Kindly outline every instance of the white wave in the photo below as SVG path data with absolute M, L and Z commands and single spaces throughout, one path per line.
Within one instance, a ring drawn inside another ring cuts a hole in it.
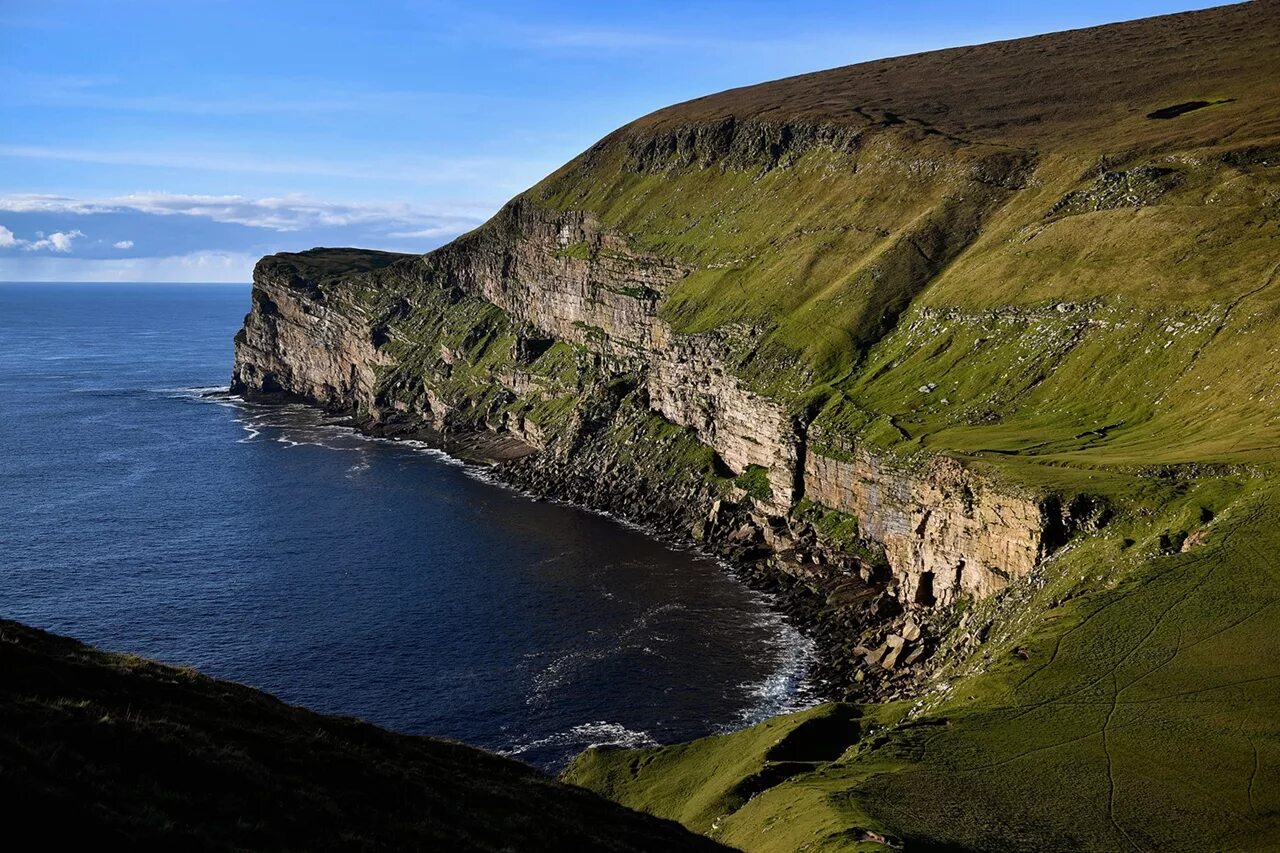
M 373 441 L 392 443 L 401 446 L 406 446 L 424 455 L 429 456 L 445 464 L 466 468 L 471 466 L 466 461 L 453 456 L 446 451 L 419 440 L 409 439 L 393 439 L 382 437 L 362 436 L 362 438 Z
M 154 393 L 165 394 L 175 398 L 196 398 L 207 399 L 208 395 L 217 394 L 226 396 L 212 399 L 216 402 L 222 399 L 237 399 L 233 395 L 229 395 L 229 386 L 180 386 L 180 387 L 148 389 Z
M 814 642 L 802 634 L 778 612 L 772 611 L 761 617 L 761 627 L 772 628 L 772 649 L 776 662 L 775 667 L 763 680 L 741 684 L 752 702 L 740 712 L 736 721 L 722 727 L 722 731 L 731 731 L 753 725 L 774 716 L 800 711 L 818 704 L 822 701 L 808 675 L 816 652 Z
M 533 677 L 533 689 L 526 699 L 526 704 L 537 706 L 547 704 L 549 700 L 547 694 L 573 682 L 575 676 L 589 666 L 619 654 L 636 651 L 658 655 L 648 644 L 665 642 L 671 638 L 651 633 L 637 635 L 646 630 L 654 618 L 662 614 L 684 610 L 686 606 L 676 603 L 667 603 L 649 608 L 632 620 L 630 624 L 614 635 L 609 645 L 586 649 L 577 649 L 561 654 Z
M 620 724 L 606 721 L 594 721 L 576 725 L 565 731 L 541 738 L 517 743 L 508 748 L 499 750 L 499 754 L 513 756 L 548 747 L 571 747 L 576 751 L 598 746 L 612 746 L 628 748 L 637 748 L 657 745 L 657 741 L 647 732 L 630 729 Z
M 339 446 L 322 440 L 329 437 L 376 444 L 389 444 L 408 449 L 444 464 L 467 468 L 476 467 L 429 443 L 414 439 L 399 439 L 365 434 L 351 424 L 346 416 L 328 414 L 306 403 L 264 403 L 247 401 L 239 395 L 227 394 L 228 385 L 172 389 L 181 392 L 176 395 L 235 409 L 248 415 L 237 421 L 251 434 L 239 442 L 244 443 L 260 436 L 263 429 L 269 428 L 284 431 L 274 440 L 288 447 L 315 446 L 337 451 L 357 450 L 359 447 Z

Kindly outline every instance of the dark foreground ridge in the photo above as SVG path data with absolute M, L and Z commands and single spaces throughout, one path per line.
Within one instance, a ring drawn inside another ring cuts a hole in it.
M 0 619 L 0 786 L 8 841 L 37 840 L 45 850 L 89 842 L 99 849 L 231 850 L 236 849 L 497 851 L 501 850 L 710 851 L 729 849 L 669 822 L 637 813 L 579 788 L 560 783 L 527 766 L 454 742 L 392 733 L 355 719 L 321 715 L 290 705 L 254 689 L 128 655 L 106 653 L 73 640 Z

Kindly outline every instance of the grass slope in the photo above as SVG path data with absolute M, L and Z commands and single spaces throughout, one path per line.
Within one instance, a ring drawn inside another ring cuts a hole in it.
M 1261 0 L 1212 10 L 867 63 L 726 92 L 659 111 L 621 128 L 524 194 L 519 204 L 589 213 L 637 249 L 691 270 L 661 296 L 660 313 L 677 332 L 719 337 L 743 385 L 782 401 L 807 427 L 806 452 L 840 456 L 859 444 L 908 462 L 942 452 L 1018 488 L 1090 499 L 1109 519 L 991 602 L 970 603 L 943 649 L 934 689 L 909 706 L 824 708 L 694 744 L 650 750 L 587 753 L 567 773 L 570 780 L 750 851 L 874 849 L 889 835 L 915 849 L 1147 851 L 1280 849 L 1275 611 L 1280 583 L 1280 119 L 1280 1 Z M 550 435 L 572 435 L 600 374 L 594 353 L 562 342 L 520 355 L 520 328 L 491 304 L 420 274 L 430 262 L 373 255 L 358 261 L 367 293 L 327 284 L 343 278 L 341 258 L 321 255 L 320 292 L 387 321 L 375 330 L 398 366 L 379 375 L 379 394 L 416 406 L 429 392 L 470 407 L 475 423 L 518 417 Z M 662 486 L 716 481 L 716 457 L 689 433 L 650 413 L 638 373 L 603 391 L 627 401 L 610 450 L 627 467 L 642 447 Z M 507 251 L 520 236 L 515 205 L 447 251 Z M 531 390 L 504 396 L 497 378 L 516 371 Z M 860 521 L 804 506 L 850 536 Z M 759 491 L 762 471 L 746 470 L 737 485 Z M 564 258 L 588 257 L 581 244 L 561 247 Z
M 1074 543 L 996 601 L 972 605 L 932 691 L 911 707 L 824 709 L 681 747 L 583 755 L 566 778 L 751 851 L 876 849 L 878 833 L 906 842 L 908 849 L 1158 851 L 1280 849 L 1280 660 L 1275 606 L 1280 593 L 1280 143 L 1280 3 L 1262 0 L 1208 11 L 871 63 L 726 92 L 660 111 L 620 130 L 529 192 L 540 204 L 591 210 L 648 251 L 673 255 L 696 270 L 667 294 L 662 311 L 679 331 L 698 333 L 746 329 L 733 366 L 745 380 L 810 420 L 810 451 L 838 456 L 855 443 L 907 458 L 945 452 L 1006 481 L 1065 496 L 1088 494 L 1110 509 L 1106 528 Z M 825 736 L 842 753 L 798 768 L 770 752 L 816 716 L 845 715 Z
M 1022 627 L 999 622 L 966 676 L 963 667 L 918 706 L 854 709 L 826 741 L 847 751 L 762 790 L 746 802 L 723 795 L 757 777 L 772 761 L 769 751 L 817 714 L 828 715 L 839 705 L 776 720 L 743 732 L 681 746 L 629 752 L 590 752 L 569 768 L 566 778 L 651 813 L 675 818 L 728 843 L 753 851 L 882 849 L 867 833 L 880 832 L 915 849 L 1062 851 L 1260 851 L 1280 848 L 1280 634 L 1275 629 L 1280 593 L 1280 497 L 1275 486 L 1260 480 L 1241 483 L 1229 509 L 1206 525 L 1197 545 L 1183 553 L 1129 557 L 1121 531 L 1064 554 L 1053 569 L 1057 578 L 1024 607 Z
M 127 845 L 128 849 L 427 850 L 490 851 L 533 850 L 722 850 L 721 846 L 672 824 L 630 811 L 586 791 L 556 782 L 528 766 L 455 743 L 391 733 L 360 721 L 315 714 L 246 687 L 126 655 L 113 654 L 0 619 L 0 798 L 5 803 L 5 837 L 19 849 Z
M 873 62 L 726 92 L 659 111 L 619 130 L 525 194 L 531 203 L 592 212 L 645 251 L 670 256 L 694 269 L 664 296 L 662 314 L 679 332 L 730 332 L 740 378 L 839 431 L 905 451 L 1070 453 L 1115 444 L 1117 460 L 1180 462 L 1208 458 L 1273 458 L 1280 443 L 1280 421 L 1274 415 L 1280 287 L 1280 89 L 1273 81 L 1280 54 L 1280 2 L 1258 2 L 1062 34 Z M 1203 101 L 1207 106 L 1159 119 L 1160 108 Z M 902 429 L 870 428 L 889 417 Z

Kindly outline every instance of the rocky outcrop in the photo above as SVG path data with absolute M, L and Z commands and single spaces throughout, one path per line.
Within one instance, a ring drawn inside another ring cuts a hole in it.
M 842 460 L 812 452 L 806 457 L 804 483 L 806 497 L 857 518 L 861 535 L 882 545 L 899 584 L 899 598 L 905 605 L 924 608 L 949 605 L 965 594 L 981 600 L 1029 573 L 1050 549 L 1053 521 L 1049 504 L 999 489 L 948 457 L 935 456 L 917 471 L 894 466 L 861 449 Z
M 431 265 L 468 293 L 478 295 L 551 338 L 578 344 L 602 355 L 620 359 L 644 358 L 654 347 L 655 330 L 663 325 L 657 318 L 657 304 L 668 287 L 689 271 L 679 264 L 632 250 L 622 236 L 608 230 L 592 215 L 578 211 L 555 212 L 518 199 L 505 207 L 487 228 L 467 236 L 431 255 Z
M 840 127 L 827 123 L 812 123 L 757 120 L 740 121 L 730 116 L 719 121 L 681 125 L 658 132 L 648 132 L 629 137 L 627 145 L 631 168 L 639 172 L 656 172 L 689 167 L 706 168 L 714 165 L 733 170 L 767 170 L 788 165 L 809 151 L 820 148 L 848 156 L 857 151 L 860 127 Z M 867 125 L 898 125 L 902 121 L 893 116 L 875 116 L 859 111 Z
M 750 390 L 728 369 L 728 355 L 722 343 L 711 335 L 681 336 L 661 328 L 649 364 L 648 379 L 649 395 L 654 409 L 673 422 L 692 428 L 703 442 L 714 448 L 729 469 L 738 475 L 754 465 L 765 469 L 772 495 L 763 500 L 772 509 L 784 513 L 790 508 L 795 494 L 800 442 L 798 425 L 782 405 Z
M 236 340 L 232 387 L 238 391 L 285 392 L 328 407 L 367 412 L 373 408 L 377 369 L 389 365 L 390 359 L 378 346 L 368 311 L 356 300 L 334 301 L 292 269 L 266 260 L 255 269 L 252 307 Z M 390 253 L 346 252 L 335 250 L 325 252 L 325 259 L 357 269 L 361 260 L 383 266 L 408 257 Z
M 579 212 L 555 213 L 518 199 L 499 214 L 496 227 L 464 239 L 431 257 L 462 289 L 483 297 L 552 339 L 573 342 L 613 362 L 606 368 L 616 371 L 637 368 L 645 371 L 651 406 L 673 423 L 693 428 L 701 440 L 714 449 L 731 472 L 738 475 L 754 464 L 768 470 L 777 510 L 786 511 L 794 491 L 797 454 L 796 429 L 783 406 L 747 389 L 730 370 L 728 353 L 715 335 L 679 336 L 658 315 L 658 302 L 669 287 L 689 271 L 678 264 L 633 251 L 622 236 L 609 231 L 595 218 Z
M 546 212 L 522 202 L 509 205 L 494 225 L 425 258 L 338 250 L 265 259 L 256 271 L 253 307 L 237 340 L 233 385 L 237 391 L 283 392 L 360 415 L 377 428 L 504 432 L 549 453 L 551 467 L 581 480 L 570 496 L 626 514 L 639 513 L 598 493 L 602 487 L 664 507 L 684 526 L 707 514 L 718 489 L 688 484 L 677 457 L 666 461 L 660 479 L 647 475 L 645 457 L 626 448 L 645 439 L 634 406 L 645 405 L 663 422 L 685 428 L 713 453 L 699 477 L 716 470 L 726 483 L 755 468 L 764 476 L 760 490 L 729 489 L 731 497 L 754 506 L 749 523 L 763 530 L 766 550 L 778 552 L 793 546 L 769 533 L 769 517 L 785 517 L 800 497 L 855 519 L 861 541 L 882 551 L 891 573 L 890 586 L 902 607 L 915 610 L 945 607 L 961 596 L 985 598 L 1029 572 L 1052 548 L 1059 519 L 1039 500 L 1000 489 L 952 459 L 937 456 L 916 470 L 896 465 L 864 449 L 837 456 L 806 450 L 806 425 L 778 402 L 752 390 L 732 369 L 731 345 L 722 334 L 678 335 L 656 314 L 660 294 L 685 272 L 677 265 L 629 251 L 624 240 L 587 215 Z M 537 355 L 558 340 L 579 348 L 578 367 L 571 378 L 538 372 Z M 658 493 L 678 481 L 687 509 L 678 512 Z M 541 490 L 552 489 L 545 464 L 532 482 Z M 622 399 L 629 401 L 628 429 L 621 429 Z M 558 421 L 546 413 L 557 406 L 564 410 Z

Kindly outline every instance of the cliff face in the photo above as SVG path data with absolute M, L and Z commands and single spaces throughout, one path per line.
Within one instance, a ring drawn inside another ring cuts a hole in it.
M 607 230 L 595 216 L 581 211 L 546 211 L 519 199 L 507 206 L 489 226 L 435 253 L 431 262 L 459 287 L 490 302 L 547 337 L 581 345 L 601 355 L 618 359 L 643 358 L 654 349 L 654 336 L 658 329 L 657 304 L 670 285 L 689 271 L 675 262 L 631 250 L 623 236 Z
M 353 300 L 334 305 L 321 299 L 319 291 L 310 288 L 306 282 L 266 268 L 255 279 L 252 308 L 237 339 L 232 385 L 261 392 L 286 392 L 329 407 L 365 411 L 373 409 L 377 369 L 389 365 L 390 359 L 375 346 L 373 330 L 363 307 Z
M 765 508 L 785 513 L 803 488 L 798 465 L 803 439 L 802 427 L 783 405 L 745 387 L 745 383 L 731 372 L 726 345 L 712 336 L 680 336 L 664 326 L 648 364 L 647 383 L 652 407 L 668 420 L 694 430 L 699 439 L 714 449 L 730 471 L 740 475 L 754 465 L 765 470 L 770 495 L 756 495 Z
M 333 251 L 265 259 L 256 272 L 253 306 L 237 343 L 233 385 L 236 392 L 283 392 L 364 416 L 373 428 L 412 429 L 423 425 L 444 433 L 484 430 L 511 435 L 566 465 L 595 420 L 618 424 L 618 409 L 590 410 L 620 380 L 637 386 L 654 418 L 688 431 L 683 441 L 704 445 L 719 479 L 677 512 L 686 533 L 719 497 L 754 506 L 752 523 L 764 527 L 769 517 L 786 516 L 801 497 L 857 518 L 864 541 L 884 549 L 898 602 L 912 610 L 950 605 L 961 593 L 983 598 L 1026 573 L 1051 550 L 1047 514 L 1037 500 L 1009 494 L 952 460 L 938 458 L 913 474 L 862 448 L 849 463 L 806 451 L 806 422 L 781 402 L 756 391 L 734 370 L 734 350 L 751 345 L 752 330 L 730 329 L 698 334 L 680 334 L 657 313 L 662 295 L 689 270 L 634 250 L 587 215 L 555 213 L 520 201 L 509 206 L 490 226 L 424 258 L 353 252 L 368 269 L 330 278 L 325 265 L 342 257 Z M 620 448 L 602 451 L 595 463 L 623 482 L 648 475 L 643 451 L 619 467 Z M 558 345 L 573 358 L 572 376 L 543 370 L 544 355 Z M 444 321 L 444 333 L 425 340 L 421 324 Z M 477 305 L 500 309 L 478 326 L 473 318 Z M 546 411 L 559 400 L 562 411 Z
M 920 607 L 947 606 L 965 595 L 981 601 L 1013 581 L 1027 575 L 1058 543 L 1053 538 L 1058 520 L 1053 517 L 1051 503 L 995 488 L 948 457 L 935 457 L 920 471 L 897 470 L 872 454 L 860 450 L 846 461 L 811 453 L 805 462 L 805 493 L 809 498 L 858 518 L 863 535 L 884 545 L 889 564 L 900 578 L 901 600 Z
M 257 266 L 253 308 L 236 348 L 235 391 L 289 393 L 356 414 L 371 431 L 500 435 L 529 452 L 496 468 L 510 482 L 626 516 L 717 551 L 801 611 L 825 651 L 823 676 L 846 697 L 912 699 L 884 710 L 857 750 L 840 737 L 798 761 L 776 754 L 769 724 L 748 734 L 760 762 L 716 776 L 696 820 L 753 850 L 861 845 L 874 825 L 964 849 L 1135 849 L 1193 849 L 1184 825 L 1146 793 L 1152 779 L 1172 779 L 1153 757 L 1175 736 L 1179 758 L 1219 743 L 1258 776 L 1258 734 L 1275 728 L 1263 717 L 1234 720 L 1240 701 L 1204 715 L 1183 700 L 1218 672 L 1186 649 L 1262 623 L 1278 574 L 1246 543 L 1274 528 L 1276 497 L 1256 485 L 1280 466 L 1280 215 L 1280 92 L 1275 85 L 1280 3 L 1257 2 L 1109 27 L 880 61 L 738 89 L 661 110 L 619 129 L 504 207 L 487 225 L 422 258 L 333 249 L 266 258 Z M 628 754 L 602 760 L 601 789 L 683 820 L 685 801 Z M 1196 781 L 1160 794 L 1199 827 L 1257 826 L 1257 783 L 1231 815 L 1191 805 L 1206 787 Z M 662 754 L 681 774 L 702 772 L 686 762 L 714 745 Z M 1249 685 L 1275 678 L 1258 657 L 1238 662 Z M 1179 774 L 1209 773 L 1215 791 L 1230 774 L 1189 758 Z M 1027 814 L 1028 792 L 1055 807 Z M 816 773 L 839 754 L 842 777 Z M 1249 642 L 1262 648 L 1276 632 L 1254 631 Z

